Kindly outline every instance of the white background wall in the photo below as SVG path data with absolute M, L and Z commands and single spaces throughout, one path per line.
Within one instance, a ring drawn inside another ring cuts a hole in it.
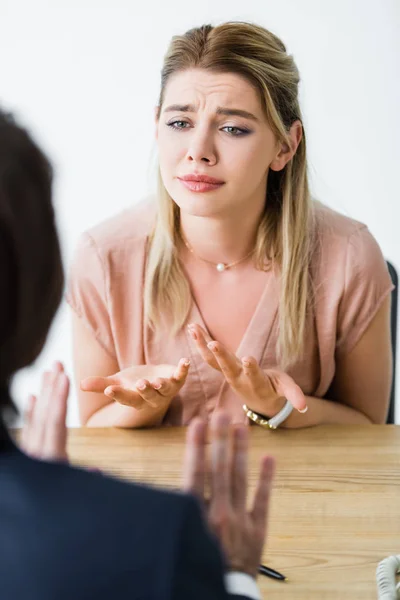
M 53 159 L 56 169 L 55 199 L 65 260 L 67 264 L 81 231 L 141 198 L 151 187 L 150 157 L 153 146 L 153 109 L 157 100 L 162 59 L 171 35 L 206 22 L 214 24 L 228 20 L 249 20 L 265 26 L 280 36 L 294 55 L 302 76 L 301 96 L 310 151 L 311 180 L 315 196 L 334 208 L 366 223 L 379 242 L 386 257 L 400 268 L 399 150 L 400 70 L 400 5 L 398 0 L 338 0 L 331 2 L 316 0 L 219 0 L 196 2 L 181 0 L 136 2 L 127 0 L 0 0 L 0 104 L 16 113 L 31 130 Z M 59 313 L 44 353 L 34 366 L 17 377 L 14 391 L 21 405 L 29 392 L 38 390 L 41 371 L 57 358 L 64 362 L 68 372 L 72 373 L 71 344 L 68 310 L 64 303 Z M 73 390 L 68 419 L 70 426 L 78 423 L 75 394 Z M 400 381 L 397 418 L 400 423 Z

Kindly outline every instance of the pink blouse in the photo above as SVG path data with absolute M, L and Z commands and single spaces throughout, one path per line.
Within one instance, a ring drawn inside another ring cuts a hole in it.
M 176 337 L 165 336 L 160 343 L 155 343 L 151 330 L 143 324 L 143 288 L 147 240 L 154 221 L 155 208 L 152 202 L 144 202 L 104 222 L 82 235 L 70 269 L 67 301 L 82 320 L 105 351 L 117 360 L 120 370 L 132 365 L 169 363 L 175 364 L 183 357 L 190 357 L 191 365 L 187 380 L 178 396 L 174 398 L 164 420 L 165 425 L 184 425 L 197 415 L 208 418 L 217 406 L 228 410 L 234 422 L 246 422 L 241 401 L 230 388 L 221 374 L 204 363 L 184 326 Z M 314 203 L 317 241 L 312 262 L 312 277 L 315 297 L 313 310 L 308 318 L 306 343 L 304 357 L 287 371 L 306 394 L 323 398 L 326 394 L 334 377 L 336 357 L 351 351 L 363 334 L 393 287 L 384 258 L 378 245 L 366 226 L 318 203 Z M 253 355 L 263 369 L 277 367 L 276 355 L 278 304 L 280 289 L 279 275 L 272 271 L 268 273 L 266 285 L 256 309 L 238 348 L 237 356 Z M 187 322 L 196 322 L 207 328 L 194 301 Z

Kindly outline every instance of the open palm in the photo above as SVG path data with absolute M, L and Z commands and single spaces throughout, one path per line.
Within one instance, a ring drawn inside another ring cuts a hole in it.
M 155 408 L 163 407 L 175 397 L 185 383 L 190 363 L 187 359 L 181 359 L 178 365 L 163 364 L 159 365 L 142 365 L 129 367 L 107 377 L 91 377 L 84 379 L 81 383 L 82 391 L 103 393 L 121 404 L 139 409 L 149 406 Z

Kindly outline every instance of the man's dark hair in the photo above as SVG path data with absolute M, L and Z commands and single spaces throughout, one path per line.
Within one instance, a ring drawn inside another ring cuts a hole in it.
M 13 117 L 0 109 L 0 336 L 0 387 L 7 390 L 12 376 L 20 369 L 31 364 L 38 356 L 45 342 L 51 324 L 61 300 L 64 281 L 61 255 L 52 202 L 52 167 L 48 160 L 27 131 L 16 123 Z M 4 407 L 0 405 L 0 417 Z

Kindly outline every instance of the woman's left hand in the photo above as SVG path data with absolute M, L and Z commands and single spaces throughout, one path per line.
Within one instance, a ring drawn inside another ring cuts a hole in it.
M 198 324 L 188 326 L 189 333 L 194 341 L 201 356 L 211 367 L 222 372 L 226 380 L 235 392 L 251 410 L 269 417 L 276 415 L 284 406 L 286 399 L 300 412 L 305 412 L 307 408 L 305 396 L 300 388 L 291 377 L 279 370 L 262 370 L 253 357 L 244 357 L 240 359 L 234 354 L 226 349 L 222 344 L 216 341 L 207 342 L 207 334 Z

